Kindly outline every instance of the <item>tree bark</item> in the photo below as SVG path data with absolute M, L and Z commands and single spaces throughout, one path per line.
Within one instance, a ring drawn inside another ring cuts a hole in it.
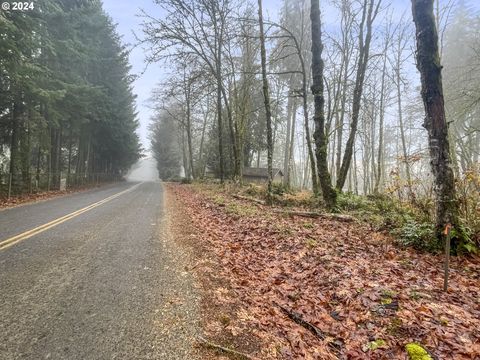
M 195 173 L 193 157 L 192 133 L 191 124 L 191 79 L 187 79 L 186 76 L 184 79 L 186 107 L 186 122 L 187 142 L 189 158 L 189 164 L 190 170 L 189 174 L 190 174 L 192 179 L 195 179 Z
M 410 170 L 410 166 L 408 158 L 408 153 L 406 143 L 405 132 L 404 127 L 402 107 L 401 81 L 400 76 L 400 70 L 398 67 L 397 72 L 397 92 L 398 114 L 399 125 L 400 131 L 403 157 L 404 159 L 407 182 L 408 191 L 410 200 L 413 201 L 414 199 L 414 194 L 412 188 L 412 182 Z
M 382 73 L 381 88 L 380 94 L 379 125 L 379 138 L 377 160 L 377 176 L 374 189 L 374 193 L 378 193 L 381 189 L 383 185 L 384 159 L 385 148 L 384 145 L 384 128 L 385 106 L 385 100 L 386 96 L 385 91 L 386 71 L 387 71 L 386 65 L 387 59 L 387 52 L 389 44 L 388 35 L 387 33 L 386 45 L 385 43 L 384 53 Z
M 291 150 L 290 152 L 291 143 L 290 145 L 291 135 L 292 109 L 293 105 L 293 97 L 289 95 L 287 102 L 287 131 L 285 140 L 284 157 L 284 166 L 283 172 L 284 174 L 283 183 L 287 188 L 290 187 L 290 156 Z
M 292 176 L 295 181 L 296 177 L 295 169 L 294 154 L 295 136 L 296 120 L 296 110 L 297 106 L 296 101 L 294 101 L 293 108 L 291 125 L 290 138 L 290 142 L 289 165 L 290 169 L 289 170 L 289 178 L 290 176 L 289 182 L 291 185 L 292 181 Z M 292 163 L 293 161 L 293 165 L 292 167 Z
M 303 79 L 303 110 L 304 118 L 305 134 L 308 153 L 308 157 L 310 162 L 312 182 L 312 189 L 315 196 L 317 196 L 319 192 L 318 180 L 317 171 L 317 166 L 315 162 L 314 152 L 312 146 L 310 131 L 309 120 L 307 96 L 307 81 L 305 68 L 302 59 Z M 324 145 L 328 148 L 328 142 Z M 328 163 L 327 165 L 327 173 L 328 171 Z M 326 159 L 327 154 L 325 154 Z M 328 181 L 331 183 L 331 180 Z M 295 119 L 295 113 L 294 116 Z
M 324 86 L 323 81 L 324 63 L 322 57 L 323 46 L 322 39 L 319 0 L 311 0 L 311 17 L 312 39 L 312 74 L 313 80 L 311 89 L 314 97 L 314 103 L 315 111 L 314 115 L 315 129 L 314 136 L 316 148 L 315 153 L 317 161 L 317 169 L 322 191 L 323 198 L 327 207 L 331 209 L 336 206 L 337 193 L 332 186 L 330 172 L 329 174 L 327 158 L 328 139 L 325 133 L 324 95 Z
M 232 148 L 231 153 L 232 158 L 232 154 L 234 159 L 230 158 L 233 163 L 233 178 L 236 182 L 240 180 L 241 162 L 240 164 L 241 158 L 238 150 L 237 139 L 238 129 L 236 123 L 234 124 L 233 116 L 229 100 L 226 92 L 222 82 L 221 92 L 222 90 L 222 96 L 225 104 L 225 108 L 227 113 L 228 127 L 231 144 Z
M 205 136 L 207 124 L 208 117 L 207 113 L 204 113 L 203 123 L 202 128 L 200 144 L 199 149 L 199 154 L 198 158 L 199 164 L 199 175 L 202 179 L 203 178 L 205 174 L 205 168 L 203 156 L 204 148 Z
M 456 229 L 457 236 L 453 238 L 452 247 L 456 248 L 465 239 L 460 231 L 458 215 L 459 210 L 458 203 L 455 198 L 455 188 L 454 175 L 451 165 L 448 135 L 448 127 L 445 114 L 443 89 L 441 72 L 442 68 L 439 57 L 438 37 L 433 10 L 433 0 L 412 0 L 412 12 L 416 29 L 417 49 L 416 55 L 417 61 L 417 67 L 421 75 L 422 95 L 426 116 L 423 125 L 428 132 L 431 166 L 434 179 L 434 190 L 436 198 L 436 231 L 438 239 L 442 239 L 442 232 L 446 225 L 450 224 Z
M 10 142 L 10 157 L 9 170 L 11 178 L 12 189 L 17 187 L 19 180 L 17 175 L 18 173 L 19 144 L 19 135 L 20 127 L 19 120 L 20 114 L 17 103 L 13 101 L 11 111 L 11 128 L 12 130 Z
M 271 116 L 270 99 L 267 75 L 266 62 L 266 56 L 265 39 L 263 17 L 262 0 L 258 0 L 258 9 L 259 21 L 260 33 L 261 55 L 261 65 L 262 71 L 263 89 L 264 101 L 266 116 L 267 138 L 267 160 L 268 182 L 268 196 L 270 199 L 272 192 L 273 170 L 272 168 L 273 152 L 273 142 L 272 131 Z
M 219 164 L 220 180 L 223 185 L 225 177 L 223 143 L 223 127 L 222 104 L 222 91 L 223 87 L 222 78 L 222 59 L 223 37 L 223 33 L 222 29 L 219 29 L 216 16 L 212 16 L 212 21 L 214 29 L 215 37 L 214 58 L 215 56 L 215 68 L 214 73 L 216 81 L 217 93 L 217 121 L 219 160 Z

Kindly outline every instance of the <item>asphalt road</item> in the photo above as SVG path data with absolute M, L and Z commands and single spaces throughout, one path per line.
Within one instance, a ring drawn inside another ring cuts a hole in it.
M 177 251 L 166 243 L 167 236 L 164 221 L 163 194 L 161 183 L 156 182 L 125 183 L 67 196 L 43 202 L 0 211 L 0 243 L 17 235 L 49 223 L 116 194 L 120 195 L 46 230 L 0 250 L 0 359 L 183 359 L 192 358 L 186 345 L 189 332 L 182 323 L 189 323 L 190 299 L 178 300 L 178 293 L 188 293 L 190 285 L 184 274 L 176 268 L 182 264 L 171 256 Z

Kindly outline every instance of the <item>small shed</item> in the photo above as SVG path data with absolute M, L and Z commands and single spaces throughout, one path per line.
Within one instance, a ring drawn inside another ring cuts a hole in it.
M 247 183 L 266 183 L 268 180 L 268 168 L 261 168 L 245 167 L 243 170 L 243 181 Z M 277 168 L 273 168 L 273 182 L 280 183 L 282 182 L 284 176 L 282 170 Z

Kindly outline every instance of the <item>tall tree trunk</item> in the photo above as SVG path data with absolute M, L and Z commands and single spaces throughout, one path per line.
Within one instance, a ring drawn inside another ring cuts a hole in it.
M 223 140 L 223 129 L 222 108 L 221 79 L 219 74 L 221 67 L 217 64 L 217 121 L 218 139 L 219 159 L 220 182 L 223 183 L 225 178 L 224 165 Z
M 337 142 L 336 159 L 336 163 L 335 167 L 336 169 L 335 173 L 337 178 L 339 174 L 341 166 L 342 153 L 343 130 L 345 115 L 345 111 L 347 95 L 348 85 L 348 73 L 346 68 L 343 79 L 341 106 L 339 124 L 337 130 L 336 128 L 337 134 Z
M 370 178 L 368 172 L 370 168 L 369 165 L 370 156 L 371 152 L 369 150 L 368 145 L 367 124 L 366 120 L 361 122 L 362 130 L 363 135 L 364 133 L 364 138 L 363 143 L 364 145 L 361 158 L 361 162 L 363 171 L 363 195 L 367 195 L 370 183 Z
M 310 161 L 312 184 L 312 189 L 315 196 L 318 196 L 319 192 L 318 180 L 317 171 L 318 173 L 317 165 L 315 161 L 314 153 L 312 145 L 310 130 L 308 109 L 307 94 L 307 82 L 306 73 L 303 65 L 302 64 L 303 72 L 303 111 L 304 117 L 305 135 L 308 153 L 309 163 Z M 328 148 L 328 142 L 324 145 Z M 327 165 L 327 174 L 328 172 L 328 163 Z M 325 154 L 326 159 L 327 154 Z
M 377 193 L 380 191 L 383 184 L 384 173 L 384 155 L 385 151 L 384 144 L 384 128 L 385 106 L 385 96 L 386 98 L 385 89 L 386 73 L 387 51 L 389 46 L 388 35 L 384 49 L 384 53 L 381 84 L 380 97 L 379 122 L 379 140 L 378 144 L 377 165 L 377 176 L 374 188 L 374 192 Z
M 205 169 L 203 156 L 204 148 L 205 136 L 207 124 L 208 116 L 205 112 L 203 121 L 201 137 L 199 149 L 199 158 L 198 156 L 199 162 L 199 176 L 203 178 L 205 174 Z
M 38 146 L 36 164 L 36 183 L 37 189 L 40 184 L 40 180 L 41 162 L 41 145 L 39 142 Z
M 290 149 L 291 145 L 290 140 L 291 142 L 291 129 L 293 101 L 293 96 L 289 96 L 287 102 L 287 131 L 285 141 L 283 174 L 284 172 L 283 183 L 285 187 L 290 187 L 290 155 L 291 151 Z M 289 79 L 292 81 L 292 78 Z M 288 92 L 291 94 L 291 91 Z
M 447 224 L 451 224 L 456 230 L 456 236 L 452 244 L 453 250 L 465 239 L 460 228 L 458 214 L 459 210 L 458 203 L 455 198 L 455 187 L 454 176 L 451 166 L 448 136 L 448 127 L 445 116 L 444 100 L 441 71 L 442 67 L 439 59 L 438 38 L 433 11 L 433 0 L 412 0 L 412 12 L 416 29 L 417 49 L 416 55 L 417 61 L 417 67 L 421 75 L 422 95 L 426 116 L 423 125 L 428 132 L 431 166 L 434 178 L 434 188 L 436 199 L 436 230 L 438 238 L 442 239 L 442 232 Z
M 181 129 L 181 133 L 182 153 L 182 158 L 185 175 L 185 178 L 189 180 L 190 178 L 190 169 L 189 164 L 186 147 L 185 136 L 185 128 L 184 130 L 182 126 Z
M 339 116 L 338 111 L 337 109 L 334 116 L 335 120 L 334 125 L 334 129 L 332 132 L 332 140 L 329 145 L 330 158 L 330 162 L 329 164 L 330 168 L 330 172 L 332 180 L 332 183 L 335 183 L 336 176 L 335 159 L 336 140 L 337 138 L 336 134 L 339 126 Z
M 78 138 L 77 157 L 75 167 L 75 178 L 78 179 L 78 175 L 82 173 L 82 169 L 81 166 L 83 159 L 83 154 L 84 142 L 82 136 L 82 131 L 80 131 L 80 134 Z
M 354 143 L 353 154 L 353 172 L 354 190 L 356 195 L 360 194 L 359 193 L 358 188 L 358 172 L 357 167 L 356 150 L 355 145 Z
M 32 189 L 31 184 L 31 152 L 32 131 L 31 127 L 33 116 L 33 109 L 32 104 L 28 104 L 27 116 L 26 119 L 25 124 L 26 142 L 24 138 L 22 149 L 22 162 L 23 182 L 27 187 L 27 188 L 30 193 Z
M 70 181 L 71 169 L 72 154 L 73 148 L 73 125 L 74 124 L 70 123 L 69 140 L 68 159 L 68 165 L 67 169 L 68 179 L 67 181 Z
M 394 81 L 396 85 L 397 105 L 397 110 L 400 133 L 400 139 L 402 147 L 402 154 L 404 159 L 405 171 L 407 182 L 408 197 L 412 203 L 415 199 L 415 195 L 413 191 L 411 174 L 410 169 L 410 165 L 408 159 L 408 151 L 406 141 L 404 119 L 403 120 L 402 97 L 402 79 L 401 75 L 402 63 L 402 54 L 408 43 L 407 34 L 407 27 L 405 26 L 400 29 L 396 43 L 396 49 L 395 68 Z M 397 166 L 400 171 L 400 164 L 397 159 Z M 397 154 L 399 146 L 397 137 Z
M 270 99 L 268 81 L 267 77 L 266 58 L 265 38 L 263 18 L 262 0 L 258 0 L 258 9 L 259 21 L 260 33 L 261 55 L 261 65 L 262 71 L 263 89 L 264 101 L 266 116 L 267 138 L 267 160 L 268 182 L 268 192 L 269 202 L 271 199 L 272 190 L 273 172 L 272 166 L 273 158 L 273 144 L 271 116 Z
M 222 104 L 222 87 L 223 87 L 221 75 L 222 44 L 221 39 L 216 38 L 217 43 L 216 66 L 217 105 L 217 116 L 218 138 L 219 160 L 220 181 L 223 184 L 225 177 L 224 163 L 223 140 L 223 127 Z
M 289 183 L 292 183 L 292 176 L 294 180 L 295 178 L 295 174 L 294 153 L 295 136 L 296 118 L 296 107 L 297 109 L 296 101 L 294 101 L 293 108 L 291 125 L 290 138 L 290 148 L 289 159 L 288 163 L 290 168 L 289 171 Z M 292 167 L 292 163 L 293 161 L 293 165 Z
M 373 95 L 371 103 L 372 110 L 371 111 L 371 119 L 370 126 L 371 134 L 369 144 L 371 153 L 370 156 L 370 162 L 371 168 L 370 175 L 371 179 L 370 182 L 369 193 L 373 193 L 377 177 L 376 169 L 375 146 L 376 129 L 377 111 L 376 102 L 377 104 L 377 93 L 374 87 L 372 95 Z
M 399 67 L 397 70 L 397 93 L 398 115 L 398 119 L 399 123 L 400 133 L 402 148 L 402 152 L 404 160 L 407 182 L 408 192 L 410 200 L 414 202 L 414 195 L 412 187 L 412 182 L 410 170 L 410 166 L 408 156 L 408 151 L 406 143 L 405 131 L 404 126 L 402 106 L 401 81 Z
M 58 190 L 60 186 L 60 180 L 61 174 L 60 176 L 61 166 L 61 152 L 62 132 L 62 128 L 51 128 L 51 145 L 50 149 L 51 155 L 51 163 L 52 181 L 52 185 L 54 189 Z
M 337 194 L 331 183 L 331 177 L 328 168 L 327 156 L 328 144 L 328 139 L 325 133 L 324 95 L 324 86 L 323 81 L 324 63 L 322 57 L 323 46 L 322 39 L 319 0 L 311 0 L 311 18 L 312 40 L 312 75 L 313 79 L 312 86 L 312 91 L 314 98 L 315 113 L 314 115 L 315 129 L 314 136 L 316 148 L 315 151 L 317 162 L 318 177 L 320 181 L 323 198 L 328 208 L 334 208 L 336 205 Z
M 185 87 L 186 113 L 186 122 L 187 142 L 189 158 L 189 164 L 190 170 L 189 174 L 190 174 L 192 179 L 195 179 L 195 173 L 193 159 L 192 131 L 191 128 L 191 80 L 186 78 L 185 83 Z
M 84 173 L 84 178 L 87 178 L 89 174 L 90 168 L 91 159 L 90 161 L 91 151 L 91 135 L 89 135 L 87 144 L 87 148 L 85 158 Z
M 19 116 L 18 105 L 14 102 L 11 109 L 11 128 L 12 130 L 10 142 L 10 157 L 9 170 L 12 184 L 12 188 L 17 185 L 17 175 L 19 151 Z
M 233 116 L 229 100 L 226 92 L 222 82 L 221 92 L 222 90 L 222 95 L 227 113 L 228 127 L 230 140 L 232 148 L 231 149 L 231 162 L 233 162 L 233 179 L 237 181 L 239 180 L 240 168 L 241 167 L 240 160 L 241 159 L 238 152 L 237 139 L 237 135 L 238 131 L 236 123 L 234 123 Z

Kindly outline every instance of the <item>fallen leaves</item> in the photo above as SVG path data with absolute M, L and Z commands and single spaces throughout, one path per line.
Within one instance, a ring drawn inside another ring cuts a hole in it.
M 35 192 L 12 196 L 9 200 L 6 196 L 0 196 L 0 209 L 9 208 L 28 203 L 36 202 L 46 200 L 57 197 L 72 193 L 84 191 L 97 186 L 98 185 L 88 186 L 81 187 L 65 190 L 54 190 L 39 192 Z
M 220 191 L 210 194 L 189 186 L 168 185 L 169 189 L 182 201 L 198 232 L 197 241 L 202 243 L 214 260 L 221 265 L 220 276 L 229 280 L 229 286 L 243 306 L 228 325 L 232 333 L 241 335 L 241 329 L 250 328 L 263 343 L 262 351 L 255 355 L 263 359 L 338 359 L 361 359 L 406 358 L 405 344 L 420 342 L 432 355 L 441 359 L 475 359 L 480 357 L 480 291 L 478 282 L 480 271 L 479 259 L 452 258 L 451 287 L 448 293 L 441 292 L 442 276 L 442 262 L 440 257 L 397 248 L 383 234 L 372 232 L 368 227 L 352 222 L 347 223 L 334 218 L 315 218 L 306 220 L 298 216 L 285 217 L 266 206 L 229 195 Z M 230 300 L 226 290 L 217 288 L 213 294 L 216 300 L 228 304 Z M 306 327 L 280 309 L 286 309 L 312 327 Z

